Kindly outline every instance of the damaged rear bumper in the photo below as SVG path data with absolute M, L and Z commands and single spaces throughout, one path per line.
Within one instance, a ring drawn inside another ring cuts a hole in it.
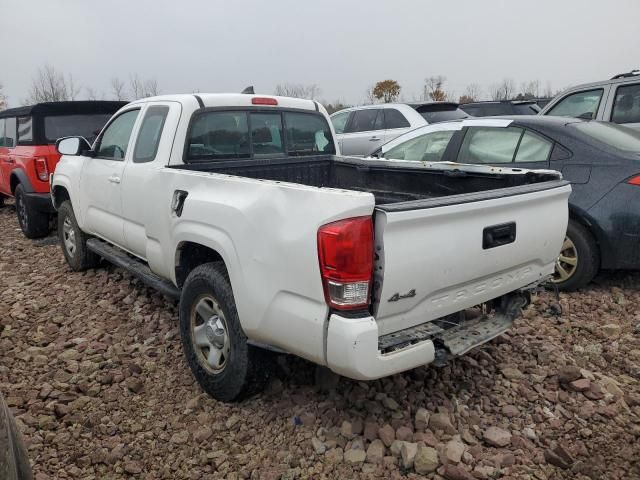
M 441 363 L 450 357 L 463 355 L 472 349 L 487 342 L 508 330 L 528 301 L 525 293 L 509 294 L 502 298 L 501 304 L 496 313 L 461 322 L 450 328 L 439 327 L 434 321 L 379 337 L 377 323 L 373 317 L 357 318 L 347 318 L 332 313 L 329 323 L 327 339 L 327 364 L 331 370 L 341 375 L 358 380 L 371 380 L 395 374 L 434 362 Z

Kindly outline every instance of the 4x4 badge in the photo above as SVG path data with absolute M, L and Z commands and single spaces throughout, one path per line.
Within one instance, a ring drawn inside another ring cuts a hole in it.
M 410 291 L 405 294 L 396 293 L 391 297 L 388 300 L 388 302 L 394 302 L 398 301 L 402 299 L 411 298 L 416 296 L 416 292 L 415 289 L 411 289 Z

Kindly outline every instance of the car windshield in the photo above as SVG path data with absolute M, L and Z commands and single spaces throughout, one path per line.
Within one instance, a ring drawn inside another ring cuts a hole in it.
M 611 123 L 590 121 L 586 122 L 573 123 L 569 125 L 590 137 L 600 141 L 611 147 L 627 152 L 633 152 L 640 153 L 640 132 L 631 129 L 627 127 L 621 126 Z
M 108 113 L 100 113 L 98 114 L 82 114 L 64 115 L 48 116 L 44 117 L 44 129 L 45 137 L 48 142 L 54 143 L 57 139 L 68 136 L 82 136 L 91 143 L 93 142 L 104 126 L 112 115 Z

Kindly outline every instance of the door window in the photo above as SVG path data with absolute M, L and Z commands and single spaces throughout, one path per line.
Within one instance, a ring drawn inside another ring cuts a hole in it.
M 553 143 L 547 140 L 542 137 L 527 130 L 525 130 L 518 147 L 515 159 L 516 162 L 538 162 L 547 161 L 553 145 Z
M 125 158 L 130 138 L 139 110 L 128 110 L 121 114 L 112 121 L 106 128 L 101 136 L 99 145 L 97 151 L 97 157 L 118 160 L 122 160 Z
M 151 106 L 147 109 L 138 134 L 134 150 L 133 159 L 133 163 L 141 163 L 150 162 L 154 160 L 156 156 L 165 121 L 169 110 L 169 106 L 160 106 Z
M 343 133 L 348 119 L 351 112 L 348 111 L 346 112 L 337 113 L 331 116 L 331 121 L 333 125 L 336 134 L 340 134 Z
M 438 131 L 425 134 L 411 139 L 394 147 L 382 155 L 386 158 L 393 159 L 435 162 L 441 161 L 445 151 L 455 131 Z
M 611 119 L 612 122 L 620 124 L 631 123 L 640 123 L 640 84 L 636 84 L 634 85 L 622 86 L 617 89 Z
M 405 128 L 410 127 L 410 124 L 401 112 L 394 108 L 383 109 L 384 113 L 384 119 L 385 121 L 384 128 L 388 129 Z
M 594 118 L 599 106 L 603 93 L 603 89 L 596 89 L 587 91 L 579 92 L 569 95 L 564 98 L 546 113 L 546 115 L 588 118 Z
M 381 109 L 365 109 L 354 111 L 349 125 L 345 133 L 352 133 L 376 130 L 376 120 Z
M 33 142 L 32 121 L 32 117 L 18 117 L 17 121 L 18 121 L 18 143 L 27 142 Z
M 508 163 L 512 162 L 521 136 L 523 132 L 520 128 L 509 127 L 505 128 L 497 127 L 470 127 L 465 136 L 458 157 L 458 162 L 462 163 L 477 164 L 485 164 Z

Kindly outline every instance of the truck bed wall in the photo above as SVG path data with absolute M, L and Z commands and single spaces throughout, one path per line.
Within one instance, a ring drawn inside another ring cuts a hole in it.
M 193 163 L 185 165 L 170 167 L 201 171 L 212 172 L 259 179 L 296 183 L 310 186 L 336 188 L 370 192 L 375 196 L 376 204 L 380 205 L 511 187 L 557 179 L 553 174 L 531 173 L 523 175 L 467 173 L 459 171 L 428 169 L 417 163 L 415 168 L 385 164 L 382 162 L 330 156 L 273 159 L 229 160 Z

